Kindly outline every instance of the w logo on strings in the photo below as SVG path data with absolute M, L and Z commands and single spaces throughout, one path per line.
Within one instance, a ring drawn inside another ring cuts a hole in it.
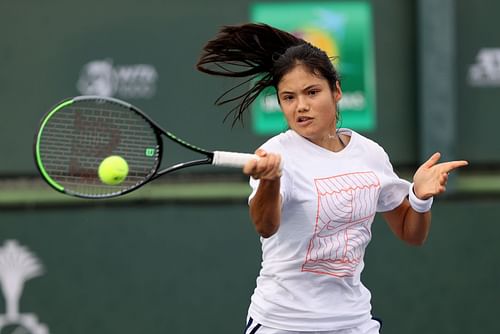
M 314 180 L 318 197 L 318 205 L 314 235 L 310 241 L 305 261 L 302 267 L 302 271 L 312 272 L 340 277 L 346 277 L 353 276 L 359 263 L 362 261 L 365 247 L 371 238 L 370 226 L 375 215 L 378 195 L 380 188 L 380 183 L 376 175 L 372 172 L 359 172 Z

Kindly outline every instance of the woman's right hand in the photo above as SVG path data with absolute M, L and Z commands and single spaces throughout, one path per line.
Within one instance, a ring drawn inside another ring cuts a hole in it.
M 268 152 L 262 149 L 258 149 L 254 152 L 260 158 L 248 161 L 243 168 L 243 173 L 256 179 L 265 180 L 275 180 L 280 178 L 282 174 L 281 167 L 281 156 L 278 154 Z

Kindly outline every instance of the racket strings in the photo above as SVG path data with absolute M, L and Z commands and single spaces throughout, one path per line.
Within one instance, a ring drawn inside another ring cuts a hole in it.
M 153 175 L 159 164 L 159 139 L 151 125 L 140 115 L 123 106 L 109 103 L 100 104 L 96 106 L 97 102 L 91 101 L 81 101 L 61 109 L 52 115 L 45 125 L 39 141 L 39 154 L 45 171 L 52 179 L 63 187 L 66 192 L 78 195 L 99 197 L 122 192 L 134 187 L 148 179 Z M 107 185 L 100 180 L 98 174 L 98 168 L 103 159 L 111 155 L 119 155 L 127 161 L 129 169 L 128 175 L 124 181 L 117 185 Z

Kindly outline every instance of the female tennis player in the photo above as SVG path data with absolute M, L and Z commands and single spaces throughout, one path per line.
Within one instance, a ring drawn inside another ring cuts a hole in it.
M 338 115 L 338 103 L 343 96 L 338 74 L 326 53 L 303 40 L 285 32 L 264 24 L 245 24 L 240 26 L 223 27 L 215 38 L 207 43 L 197 65 L 198 69 L 209 74 L 233 77 L 250 77 L 254 83 L 248 91 L 233 98 L 227 95 L 230 91 L 220 96 L 219 103 L 238 101 L 237 107 L 233 109 L 235 120 L 241 119 L 254 99 L 267 87 L 275 87 L 280 106 L 290 129 L 268 140 L 255 152 L 261 159 L 248 162 L 242 170 L 249 176 L 253 191 L 249 198 L 250 215 L 262 242 L 262 266 L 249 308 L 245 333 L 272 334 L 306 333 L 341 334 L 353 333 L 374 334 L 380 332 L 380 323 L 371 317 L 371 293 L 360 281 L 365 249 L 371 238 L 371 225 L 377 211 L 381 213 L 396 236 L 412 245 L 422 245 L 429 232 L 433 197 L 444 192 L 450 171 L 468 164 L 465 160 L 439 163 L 440 153 L 435 153 L 417 170 L 411 183 L 397 176 L 384 149 L 371 140 L 350 129 L 337 127 Z

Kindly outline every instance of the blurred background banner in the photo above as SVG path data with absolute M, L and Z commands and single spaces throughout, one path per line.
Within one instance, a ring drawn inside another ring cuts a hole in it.
M 159 78 L 158 72 L 154 65 L 150 64 L 114 64 L 112 59 L 97 59 L 89 62 L 82 67 L 76 85 L 78 92 L 82 95 L 112 96 L 123 99 L 149 99 L 153 98 L 156 92 Z
M 421 248 L 410 248 L 397 240 L 379 216 L 373 224 L 373 239 L 367 250 L 363 280 L 372 292 L 374 315 L 384 319 L 384 334 L 445 334 L 500 333 L 498 323 L 500 231 L 500 144 L 496 136 L 500 119 L 500 39 L 498 17 L 500 2 L 493 0 L 418 0 L 268 1 L 232 0 L 150 1 L 120 0 L 74 2 L 70 1 L 4 0 L 0 2 L 0 267 L 0 334 L 28 334 L 63 333 L 82 334 L 155 332 L 185 334 L 200 333 L 230 334 L 242 332 L 250 298 L 260 266 L 260 243 L 247 214 L 248 180 L 239 171 L 201 167 L 174 173 L 122 198 L 99 201 L 76 199 L 55 192 L 41 181 L 33 161 L 34 134 L 42 116 L 63 98 L 84 94 L 96 94 L 121 98 L 142 109 L 165 128 L 188 141 L 212 149 L 252 152 L 272 135 L 267 129 L 257 130 L 250 114 L 243 125 L 222 122 L 230 107 L 214 107 L 215 98 L 235 85 L 236 81 L 204 75 L 194 69 L 203 46 L 223 26 L 263 20 L 302 35 L 340 57 L 337 64 L 343 78 L 344 92 L 364 92 L 364 111 L 350 110 L 363 99 L 346 98 L 341 109 L 344 127 L 351 126 L 379 143 L 388 153 L 397 173 L 410 180 L 425 151 L 439 149 L 449 138 L 452 148 L 442 158 L 468 159 L 471 165 L 457 173 L 453 193 L 435 200 L 430 240 Z M 189 158 L 184 150 L 166 146 L 170 156 L 179 161 Z
M 360 131 L 372 132 L 376 127 L 374 58 L 372 14 L 370 3 L 364 2 L 297 2 L 267 3 L 263 2 L 251 5 L 251 19 L 256 22 L 263 22 L 284 30 L 302 38 L 323 50 L 330 56 L 340 75 L 343 95 L 340 103 L 341 121 L 338 125 Z M 252 123 L 254 131 L 258 134 L 270 135 L 279 133 L 287 128 L 286 122 L 280 110 L 274 89 L 269 89 L 256 100 L 252 108 Z

